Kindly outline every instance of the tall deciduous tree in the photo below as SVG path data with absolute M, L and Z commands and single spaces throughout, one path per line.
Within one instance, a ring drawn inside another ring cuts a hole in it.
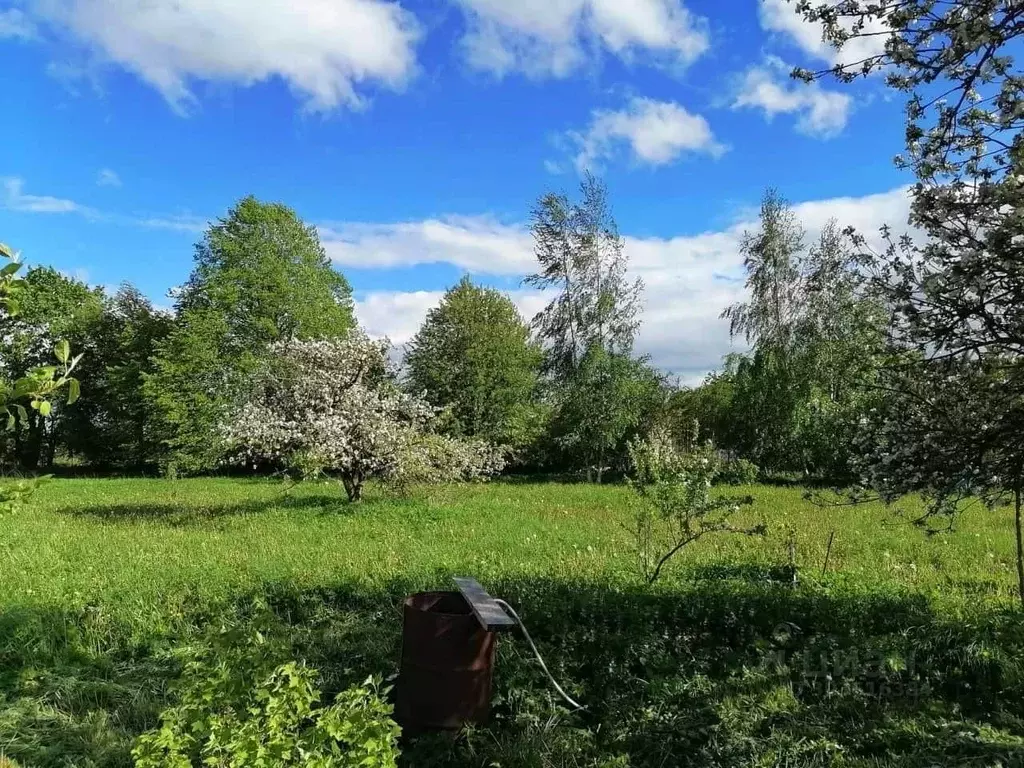
M 280 340 L 340 337 L 354 326 L 351 291 L 346 279 L 332 268 L 313 226 L 305 225 L 291 209 L 279 204 L 267 204 L 248 196 L 208 231 L 196 248 L 196 268 L 178 296 L 176 328 L 158 348 L 154 372 L 147 378 L 146 391 L 161 420 L 163 440 L 175 465 L 188 472 L 210 468 L 222 454 L 217 428 L 223 409 L 238 396 L 247 374 L 254 370 L 267 345 Z
M 540 271 L 525 278 L 528 285 L 556 292 L 555 298 L 533 320 L 540 339 L 547 345 L 547 367 L 557 378 L 568 379 L 575 373 L 588 349 L 597 346 L 612 354 L 630 354 L 638 325 L 643 284 L 639 279 L 631 281 L 626 277 L 628 262 L 623 249 L 623 242 L 611 211 L 606 186 L 588 173 L 581 184 L 579 201 L 573 201 L 563 194 L 548 193 L 539 199 L 532 213 L 532 232 Z
M 744 233 L 741 248 L 750 296 L 749 301 L 731 305 L 721 315 L 730 321 L 730 334 L 744 336 L 748 342 L 784 357 L 791 350 L 796 326 L 800 314 L 803 283 L 800 260 L 804 247 L 804 232 L 791 206 L 775 189 L 768 189 L 762 199 L 758 231 Z
M 729 306 L 721 315 L 729 320 L 731 335 L 742 335 L 753 347 L 753 356 L 741 360 L 737 368 L 734 397 L 736 434 L 731 442 L 745 455 L 768 469 L 791 468 L 794 463 L 794 413 L 803 383 L 796 371 L 796 336 L 801 313 L 804 279 L 800 263 L 804 248 L 804 232 L 788 202 L 774 190 L 769 189 L 763 198 L 758 231 L 744 234 L 741 246 L 747 277 L 748 301 Z
M 408 370 L 408 385 L 413 392 L 422 392 L 433 406 L 450 408 L 454 433 L 477 437 L 513 449 L 521 449 L 536 435 L 538 378 L 542 355 L 539 347 L 530 338 L 530 332 L 512 301 L 499 290 L 474 285 L 467 276 L 446 293 L 439 306 L 429 311 L 424 323 L 410 344 L 405 359 Z
M 598 482 L 611 452 L 624 453 L 626 435 L 642 411 L 641 405 L 622 401 L 642 389 L 646 377 L 631 358 L 639 317 L 643 284 L 627 277 L 628 263 L 604 184 L 588 173 L 580 186 L 580 198 L 576 202 L 563 194 L 548 193 L 539 199 L 532 214 L 532 230 L 540 271 L 525 279 L 529 285 L 557 292 L 547 307 L 534 318 L 534 326 L 546 349 L 546 366 L 561 412 L 556 417 L 560 442 L 577 464 L 584 463 L 589 473 L 596 468 Z M 575 407 L 589 401 L 590 408 Z
M 886 318 L 880 301 L 874 294 L 849 241 L 834 221 L 826 224 L 817 242 L 805 249 L 803 230 L 792 209 L 779 194 L 770 189 L 763 201 L 759 231 L 745 235 L 742 247 L 747 273 L 748 301 L 729 307 L 724 313 L 734 334 L 742 333 L 752 345 L 751 355 L 739 357 L 727 375 L 732 384 L 730 407 L 732 427 L 719 445 L 732 448 L 770 470 L 801 470 L 837 479 L 849 472 L 851 432 L 871 401 L 865 394 L 884 352 Z

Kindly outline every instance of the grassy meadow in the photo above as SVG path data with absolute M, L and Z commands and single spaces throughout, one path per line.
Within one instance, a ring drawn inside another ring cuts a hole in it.
M 351 507 L 335 485 L 286 486 L 277 481 L 220 478 L 172 481 L 152 479 L 59 479 L 45 484 L 24 511 L 0 519 L 0 752 L 27 766 L 127 766 L 134 737 L 155 725 L 181 667 L 175 651 L 209 623 L 256 600 L 267 601 L 291 635 L 295 656 L 317 667 L 328 695 L 373 673 L 388 677 L 397 672 L 402 596 L 419 589 L 446 587 L 453 575 L 471 575 L 518 608 L 554 673 L 587 710 L 572 714 L 559 705 L 524 643 L 505 638 L 500 645 L 492 723 L 454 739 L 424 737 L 402 744 L 408 766 L 1024 765 L 1024 622 L 1015 601 L 1012 518 L 1009 510 L 968 512 L 952 534 L 928 537 L 882 506 L 820 508 L 805 500 L 799 487 L 745 487 L 757 501 L 743 516 L 769 525 L 766 538 L 721 535 L 691 545 L 652 588 L 638 578 L 629 532 L 631 495 L 624 487 L 509 482 L 424 490 L 402 499 L 373 489 L 364 503 Z M 790 538 L 795 542 L 798 584 L 788 567 Z M 835 532 L 827 573 L 821 571 L 831 532 Z

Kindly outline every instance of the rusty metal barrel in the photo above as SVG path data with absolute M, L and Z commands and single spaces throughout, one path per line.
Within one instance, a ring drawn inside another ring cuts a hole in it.
M 489 714 L 491 697 L 496 634 L 486 629 L 477 618 L 469 602 L 459 592 L 423 592 L 408 597 L 404 603 L 404 618 L 402 656 L 396 703 L 396 717 L 403 728 L 412 731 L 431 729 L 457 729 L 468 723 L 482 724 Z

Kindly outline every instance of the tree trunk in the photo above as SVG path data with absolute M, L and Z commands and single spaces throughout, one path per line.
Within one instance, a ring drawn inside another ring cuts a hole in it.
M 354 503 L 361 500 L 362 484 L 362 478 L 356 475 L 343 475 L 342 480 L 349 502 Z
M 36 411 L 28 411 L 28 422 L 24 428 L 24 437 L 20 446 L 19 459 L 22 468 L 27 471 L 34 472 L 39 468 L 43 447 L 43 430 L 42 419 Z
M 1015 522 L 1016 544 L 1016 564 L 1017 568 L 1019 596 L 1021 601 L 1022 607 L 1024 607 L 1024 542 L 1022 542 L 1022 490 L 1018 488 L 1014 491 L 1015 505 Z

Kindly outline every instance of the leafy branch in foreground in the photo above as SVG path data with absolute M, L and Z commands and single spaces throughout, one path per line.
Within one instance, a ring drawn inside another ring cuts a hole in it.
M 73 404 L 80 396 L 80 382 L 71 375 L 81 359 L 81 355 L 72 357 L 69 343 L 63 339 L 55 346 L 54 353 L 58 365 L 39 366 L 13 383 L 0 378 L 0 418 L 4 418 L 6 431 L 14 430 L 20 424 L 28 423 L 28 412 L 22 403 L 28 402 L 30 408 L 44 418 L 50 416 L 53 396 L 67 388 L 67 405 Z M 19 295 L 25 283 L 16 276 L 22 266 L 12 249 L 0 242 L 0 257 L 8 261 L 0 270 L 0 319 L 16 315 L 19 310 Z M 0 512 L 11 512 L 34 491 L 38 484 L 38 478 L 0 486 Z
M 630 442 L 629 451 L 633 471 L 628 483 L 640 499 L 631 531 L 634 535 L 640 569 L 648 584 L 655 582 L 668 562 L 684 547 L 711 533 L 736 533 L 750 536 L 766 534 L 765 524 L 746 527 L 733 525 L 730 518 L 743 507 L 754 503 L 751 496 L 711 495 L 712 482 L 720 470 L 720 459 L 711 445 L 689 453 L 679 451 L 665 432 L 657 431 L 646 440 Z
M 316 672 L 302 663 L 289 660 L 290 648 L 273 623 L 258 618 L 257 624 L 243 625 L 230 621 L 212 631 L 186 662 L 176 693 L 177 702 L 161 714 L 161 726 L 139 737 L 133 752 L 136 768 L 187 768 L 191 766 L 214 765 L 229 768 L 280 768 L 300 765 L 309 768 L 394 768 L 397 759 L 399 728 L 391 718 L 392 708 L 386 701 L 387 692 L 375 678 L 342 691 L 330 706 L 321 705 Z

